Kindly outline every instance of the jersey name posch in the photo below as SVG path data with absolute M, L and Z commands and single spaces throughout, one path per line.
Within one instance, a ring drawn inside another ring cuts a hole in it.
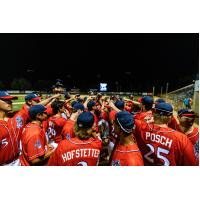
M 93 149 L 90 148 L 86 149 L 80 149 L 72 150 L 61 155 L 63 160 L 63 162 L 65 162 L 73 159 L 75 158 L 79 159 L 77 158 L 86 158 L 91 157 L 98 158 L 100 153 L 100 150 L 96 149 Z
M 162 144 L 162 145 L 167 146 L 170 148 L 172 144 L 173 140 L 172 142 L 172 139 L 168 138 L 167 137 L 155 134 L 154 133 L 146 132 L 146 138 L 144 139 L 149 140 L 150 140 L 150 141 Z

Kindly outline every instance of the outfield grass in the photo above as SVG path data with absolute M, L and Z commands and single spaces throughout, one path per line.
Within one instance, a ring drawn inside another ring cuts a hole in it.
M 13 104 L 13 111 L 16 111 L 21 109 L 24 103 L 20 104 Z
M 20 102 L 25 102 L 24 98 L 25 96 L 26 95 L 20 96 L 22 95 L 18 96 L 20 95 L 15 95 L 19 98 L 17 100 L 13 100 L 13 103 Z M 13 96 L 15 96 L 14 94 Z

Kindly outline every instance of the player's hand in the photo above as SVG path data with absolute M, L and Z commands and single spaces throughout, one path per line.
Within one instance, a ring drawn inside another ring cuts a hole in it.
M 60 98 L 62 94 L 56 94 L 52 96 L 53 100 L 55 98 Z
M 48 144 L 48 150 L 50 151 L 55 150 L 53 146 L 50 144 Z
M 113 101 L 110 100 L 109 102 L 109 106 L 113 108 L 115 106 L 113 102 Z

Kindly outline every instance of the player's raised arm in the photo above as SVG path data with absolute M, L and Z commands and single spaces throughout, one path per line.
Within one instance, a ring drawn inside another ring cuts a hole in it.
M 126 99 L 126 98 L 123 100 L 128 101 L 133 103 L 133 104 L 138 106 L 141 107 L 141 103 L 130 99 Z
M 87 106 L 88 102 L 94 98 L 93 96 L 89 96 L 84 103 L 85 104 L 83 104 L 86 109 L 87 109 Z
M 44 106 L 48 104 L 54 100 L 61 97 L 61 94 L 57 94 L 53 95 L 53 96 L 46 99 L 38 103 L 38 104 L 43 105 L 44 105 Z
M 76 98 L 72 97 L 66 100 L 65 101 L 66 104 L 70 102 L 71 101 L 76 100 L 74 99 Z
M 113 102 L 114 101 L 108 100 L 109 104 L 110 107 L 114 110 L 118 112 L 122 111 L 116 107 Z

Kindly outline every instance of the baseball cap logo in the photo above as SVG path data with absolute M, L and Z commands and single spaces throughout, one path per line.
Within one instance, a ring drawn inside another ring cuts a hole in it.
M 81 123 L 77 126 L 82 127 L 83 127 L 83 124 Z

